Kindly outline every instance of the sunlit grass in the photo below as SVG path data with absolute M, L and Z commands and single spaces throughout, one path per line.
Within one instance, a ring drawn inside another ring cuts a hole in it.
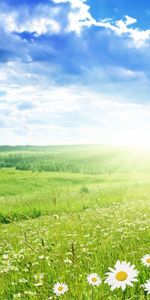
M 150 179 L 149 173 L 138 167 L 136 171 L 129 163 L 127 172 L 119 165 L 110 172 L 106 170 L 99 174 L 78 174 L 63 172 L 43 172 L 19 171 L 14 168 L 0 169 L 0 232 L 1 236 L 0 243 L 0 299 L 5 300 L 21 299 L 46 300 L 50 299 L 54 300 L 58 298 L 54 292 L 55 283 L 65 283 L 68 288 L 60 298 L 67 300 L 113 300 L 134 299 L 139 300 L 150 299 L 142 286 L 150 277 L 150 268 L 142 263 L 141 258 L 150 253 L 150 187 L 149 183 Z M 129 262 L 139 271 L 138 280 L 132 287 L 127 287 L 124 293 L 121 289 L 111 291 L 109 285 L 104 283 L 109 267 L 113 268 L 117 260 Z M 101 277 L 102 283 L 97 286 L 91 286 L 87 280 L 87 276 L 94 273 Z M 140 160 L 138 166 L 142 164 Z M 85 160 L 84 164 L 89 162 Z
M 93 290 L 88 284 L 86 279 L 88 274 L 95 272 L 100 275 L 103 281 L 104 281 L 108 267 L 113 267 L 117 259 L 129 261 L 134 264 L 139 271 L 138 282 L 132 287 L 127 288 L 127 292 L 126 299 L 145 299 L 143 290 L 141 286 L 149 277 L 149 273 L 148 268 L 143 265 L 140 260 L 143 255 L 149 252 L 150 229 L 149 208 L 149 203 L 142 200 L 136 201 L 123 201 L 122 203 L 112 204 L 107 207 L 99 208 L 98 206 L 79 213 L 74 213 L 49 216 L 27 221 L 14 223 L 9 225 L 1 225 L 1 241 L 0 245 L 1 255 L 0 271 L 1 273 L 1 284 L 0 294 L 1 299 L 13 299 L 12 295 L 20 293 L 25 300 L 29 298 L 23 294 L 27 291 L 31 291 L 36 294 L 30 299 L 47 299 L 51 296 L 55 299 L 52 288 L 56 281 L 65 282 L 69 285 L 69 292 L 64 296 L 64 299 L 91 299 L 91 295 Z M 110 292 L 110 290 L 106 284 L 94 288 L 94 299 L 123 299 L 123 295 L 121 291 Z M 35 285 L 35 274 L 42 274 L 43 278 L 39 286 Z M 3 259 L 3 254 L 8 255 L 8 259 Z

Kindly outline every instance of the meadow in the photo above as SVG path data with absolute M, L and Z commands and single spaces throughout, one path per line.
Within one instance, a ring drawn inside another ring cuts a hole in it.
M 150 295 L 145 291 L 142 285 L 150 278 L 150 264 L 144 265 L 141 259 L 145 254 L 150 254 L 150 151 L 142 149 L 101 146 L 90 146 L 62 146 L 40 147 L 27 146 L 10 147 L 6 146 L 0 147 L 0 284 L 0 300 L 26 299 L 53 300 L 60 298 L 66 300 L 110 300 L 134 299 L 139 300 L 150 299 Z M 129 262 L 139 271 L 136 282 L 124 290 L 120 289 L 111 290 L 109 285 L 105 282 L 109 266 L 113 269 L 117 260 Z M 63 295 L 57 296 L 53 288 L 57 282 L 66 284 L 68 288 Z M 102 283 L 97 285 L 90 283 L 87 279 L 88 274 L 99 274 Z

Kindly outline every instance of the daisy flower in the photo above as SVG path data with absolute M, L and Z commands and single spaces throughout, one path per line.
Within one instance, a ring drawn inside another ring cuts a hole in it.
M 150 254 L 146 254 L 148 255 L 144 255 L 141 260 L 144 265 L 148 267 L 150 267 Z
M 145 284 L 143 284 L 144 291 L 148 293 L 146 294 L 150 294 L 150 279 L 148 280 L 147 280 Z
M 89 274 L 87 277 L 87 280 L 90 285 L 95 286 L 99 286 L 102 282 L 102 281 L 98 274 L 94 273 L 91 273 L 93 274 Z
M 63 283 L 59 283 L 59 282 L 55 284 L 53 288 L 54 295 L 55 294 L 58 296 L 62 295 L 66 292 L 68 291 L 68 285 L 67 285 Z
M 126 285 L 133 286 L 133 282 L 137 281 L 137 279 L 138 271 L 134 269 L 135 266 L 128 263 L 124 261 L 123 262 L 117 261 L 114 268 L 115 269 L 109 268 L 110 272 L 107 272 L 106 275 L 108 276 L 104 283 L 107 283 L 110 287 L 111 285 L 111 290 L 113 290 L 117 288 L 121 288 L 124 291 L 126 287 Z

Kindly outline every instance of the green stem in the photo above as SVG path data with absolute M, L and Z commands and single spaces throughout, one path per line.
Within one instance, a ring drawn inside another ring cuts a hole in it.
M 92 300 L 95 300 L 94 295 L 94 286 L 92 289 Z
M 123 300 L 127 299 L 126 298 L 126 292 L 124 290 L 123 295 Z

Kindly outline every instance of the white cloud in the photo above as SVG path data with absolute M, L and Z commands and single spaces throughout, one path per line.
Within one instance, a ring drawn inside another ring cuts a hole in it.
M 69 2 L 71 5 L 72 9 L 77 9 L 75 10 L 70 12 L 68 16 L 69 20 L 69 24 L 68 29 L 70 31 L 75 31 L 76 33 L 80 33 L 82 28 L 87 27 L 94 25 L 98 27 L 103 27 L 107 29 L 109 29 L 115 32 L 116 34 L 121 35 L 128 34 L 129 36 L 133 41 L 136 46 L 139 47 L 143 46 L 150 38 L 150 29 L 145 30 L 141 30 L 137 27 L 132 29 L 131 25 L 137 23 L 137 19 L 127 15 L 124 18 L 124 20 L 118 20 L 114 22 L 113 19 L 106 19 L 98 21 L 95 20 L 92 16 L 89 11 L 90 7 L 86 4 L 86 0 L 85 1 L 79 0 L 52 0 L 56 3 L 65 3 Z
M 149 118 L 150 112 L 150 105 L 146 104 L 130 103 L 130 99 L 121 98 L 108 92 L 102 93 L 94 91 L 82 85 L 64 86 L 66 87 L 57 86 L 51 81 L 45 81 L 42 75 L 38 75 L 38 79 L 34 74 L 29 74 L 24 65 L 17 62 L 6 64 L 3 72 L 3 76 L 0 81 L 1 85 L 6 94 L 2 93 L 0 100 L 0 121 L 1 125 L 0 134 L 0 144 L 50 144 L 73 143 L 119 143 L 123 144 L 132 143 L 146 143 L 150 128 L 150 122 Z M 22 81 L 19 80 L 22 73 Z M 24 78 L 28 78 L 25 83 Z M 34 82 L 34 84 L 30 84 L 30 81 Z
M 67 31 L 74 31 L 78 34 L 80 33 L 82 28 L 84 27 L 88 27 L 95 23 L 95 21 L 94 19 L 89 12 L 90 6 L 86 4 L 86 0 L 53 0 L 53 2 L 58 3 L 70 3 L 71 9 L 71 10 L 68 15 L 69 24 L 67 28 Z
M 107 29 L 109 29 L 113 31 L 118 35 L 128 35 L 133 41 L 136 47 L 140 47 L 144 45 L 150 38 L 150 29 L 145 30 L 141 30 L 137 27 L 133 28 L 130 26 L 136 23 L 137 23 L 137 19 L 134 18 L 128 15 L 124 16 L 124 20 L 119 20 L 115 21 L 112 19 L 106 19 L 98 21 L 93 18 L 89 11 L 90 7 L 86 4 L 86 0 L 85 1 L 81 0 L 52 0 L 56 3 L 70 3 L 72 10 L 69 14 L 68 16 L 69 20 L 68 31 L 74 31 L 79 34 L 80 33 L 82 28 L 87 27 L 89 27 L 93 25 L 99 27 L 103 27 Z
M 121 20 L 115 22 L 115 24 L 117 28 L 113 29 L 119 34 L 129 34 L 129 35 L 133 40 L 138 47 L 143 45 L 143 43 L 150 38 L 150 30 L 141 30 L 137 28 L 130 28 L 129 26 L 137 22 L 138 21 L 134 18 L 128 17 L 130 16 L 125 16 L 126 20 L 125 21 Z
M 59 13 L 59 9 L 53 8 L 55 9 L 50 9 L 50 7 L 38 6 L 37 6 L 35 10 L 31 15 L 30 12 L 26 10 L 24 12 L 16 11 L 6 11 L 0 10 L 0 24 L 2 28 L 9 32 L 16 32 L 21 33 L 27 31 L 25 32 L 35 33 L 38 35 L 49 33 L 56 33 L 60 32 L 61 26 L 60 28 L 60 24 L 56 19 L 56 18 Z M 20 15 L 22 15 L 22 18 L 20 18 Z
M 127 26 L 133 24 L 137 22 L 138 21 L 134 18 L 130 17 L 127 15 L 125 17 L 126 19 L 125 23 Z
M 49 33 L 58 33 L 60 31 L 60 27 L 59 23 L 52 19 L 43 17 L 39 17 L 39 18 L 36 19 L 36 18 L 31 21 L 25 23 L 21 26 L 17 26 L 16 23 L 12 31 L 23 32 L 25 31 L 30 32 L 34 32 L 38 34 L 39 35 Z
M 131 38 L 133 42 L 136 47 L 140 47 L 144 45 L 150 38 L 150 29 L 145 30 L 141 30 L 138 28 L 131 28 L 131 25 L 136 23 L 137 21 L 136 19 L 128 16 L 125 16 L 125 20 L 118 20 L 114 22 L 112 21 L 114 20 L 104 20 L 97 22 L 95 22 L 95 25 L 101 27 L 112 30 L 114 32 L 118 35 L 127 35 Z
M 136 26 L 137 20 L 132 17 L 127 15 L 122 19 L 115 21 L 112 19 L 106 19 L 97 21 L 93 17 L 90 12 L 90 6 L 88 5 L 86 0 L 49 0 L 57 4 L 65 3 L 69 3 L 70 9 L 66 9 L 66 17 L 65 15 L 66 22 L 62 24 L 61 15 L 61 11 L 62 7 L 53 7 L 46 5 L 37 5 L 32 14 L 26 10 L 21 12 L 19 11 L 9 11 L 1 9 L 0 16 L 0 25 L 6 30 L 10 32 L 14 32 L 15 31 L 20 33 L 25 31 L 33 33 L 33 32 L 39 35 L 49 33 L 59 33 L 62 31 L 71 32 L 75 32 L 78 34 L 80 34 L 83 28 L 93 26 L 105 28 L 112 31 L 121 36 L 126 35 L 133 41 L 133 45 L 137 47 L 141 47 L 149 41 L 150 37 L 150 29 L 144 30 L 141 29 Z M 128 44 L 131 46 L 131 43 Z

